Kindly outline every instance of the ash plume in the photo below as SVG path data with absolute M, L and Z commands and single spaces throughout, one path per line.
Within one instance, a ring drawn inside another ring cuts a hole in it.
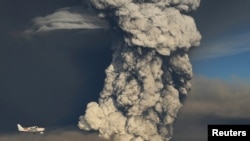
M 98 102 L 90 102 L 88 105 L 84 115 L 80 116 L 78 125 L 80 129 L 87 130 L 94 130 L 98 131 L 100 136 L 106 139 L 117 141 L 167 141 L 171 140 L 173 133 L 173 124 L 182 105 L 181 99 L 187 95 L 191 87 L 192 70 L 192 66 L 189 60 L 188 52 L 191 47 L 198 46 L 201 40 L 201 36 L 197 29 L 193 18 L 187 15 L 188 11 L 196 10 L 201 0 L 91 0 L 92 4 L 107 18 L 116 21 L 117 29 L 123 35 L 123 39 L 117 42 L 113 46 L 113 60 L 106 70 L 106 76 L 105 83 Z

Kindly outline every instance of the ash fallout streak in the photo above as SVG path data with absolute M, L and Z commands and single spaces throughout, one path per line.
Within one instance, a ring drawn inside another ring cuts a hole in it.
M 91 0 L 92 4 L 100 11 L 102 16 L 116 21 L 118 31 L 122 33 L 124 38 L 120 40 L 113 45 L 113 60 L 106 70 L 106 77 L 104 87 L 100 95 L 99 102 L 90 102 L 87 106 L 85 114 L 81 116 L 78 125 L 82 130 L 94 130 L 99 131 L 100 136 L 106 139 L 117 141 L 170 141 L 173 135 L 173 125 L 179 111 L 182 106 L 181 98 L 188 94 L 191 87 L 190 81 L 192 77 L 192 66 L 189 61 L 188 52 L 191 47 L 198 46 L 201 40 L 201 36 L 197 29 L 193 18 L 187 15 L 188 11 L 196 10 L 200 3 L 200 0 L 148 0 L 144 1 L 132 0 L 123 0 L 119 1 L 113 0 Z

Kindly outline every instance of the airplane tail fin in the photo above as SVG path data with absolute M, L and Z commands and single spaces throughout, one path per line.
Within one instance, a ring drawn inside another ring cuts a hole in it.
M 19 131 L 23 131 L 25 129 L 19 124 L 17 124 L 18 129 Z

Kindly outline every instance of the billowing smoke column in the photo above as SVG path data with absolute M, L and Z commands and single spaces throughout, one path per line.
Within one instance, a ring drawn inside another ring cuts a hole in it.
M 80 116 L 79 128 L 85 130 L 94 130 L 99 131 L 100 136 L 115 141 L 169 141 L 173 134 L 173 124 L 180 108 L 182 105 L 181 100 L 188 92 L 191 86 L 190 81 L 192 77 L 192 67 L 189 60 L 188 53 L 190 47 L 198 46 L 202 37 L 197 30 L 195 23 L 192 17 L 186 15 L 189 11 L 194 10 L 199 6 L 200 0 L 92 0 L 93 5 L 98 9 L 104 11 L 107 17 L 116 19 L 119 30 L 123 35 L 124 39 L 114 45 L 113 50 L 114 50 L 112 63 L 106 70 L 106 77 L 104 87 L 100 95 L 99 102 L 90 102 L 87 106 L 85 115 Z

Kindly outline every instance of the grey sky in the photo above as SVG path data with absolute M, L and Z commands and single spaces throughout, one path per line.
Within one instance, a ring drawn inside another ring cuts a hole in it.
M 191 58 L 195 60 L 218 57 L 241 53 L 247 51 L 249 51 L 249 47 L 250 43 L 248 39 L 250 38 L 249 24 L 250 22 L 250 15 L 247 13 L 250 13 L 250 0 L 242 0 L 238 1 L 232 0 L 201 0 L 201 4 L 197 11 L 193 14 L 197 24 L 197 26 L 203 37 L 200 47 L 193 50 Z

